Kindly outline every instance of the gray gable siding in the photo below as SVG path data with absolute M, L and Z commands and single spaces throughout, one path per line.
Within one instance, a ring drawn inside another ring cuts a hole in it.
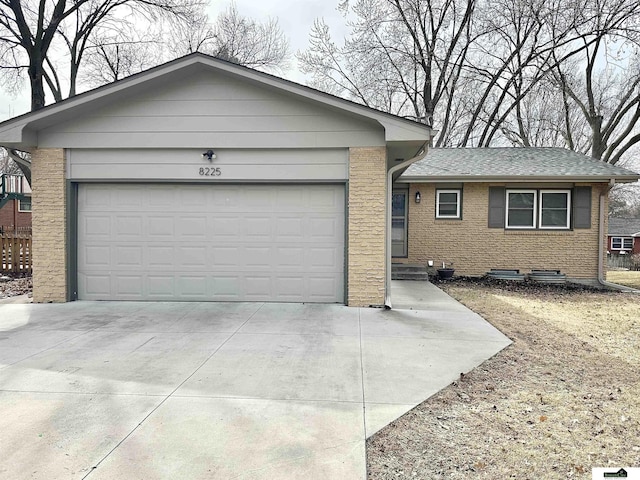
M 339 148 L 385 145 L 384 129 L 378 124 L 310 101 L 306 101 L 245 80 L 240 81 L 222 73 L 201 70 L 186 78 L 176 79 L 171 76 L 170 81 L 129 100 L 123 100 L 74 119 L 49 126 L 38 133 L 38 148 L 109 148 L 116 145 L 123 148 Z

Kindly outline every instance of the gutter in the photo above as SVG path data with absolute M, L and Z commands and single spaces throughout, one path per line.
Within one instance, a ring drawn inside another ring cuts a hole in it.
M 570 183 L 583 182 L 587 183 L 600 182 L 606 182 L 613 180 L 618 183 L 632 183 L 639 180 L 638 174 L 634 175 L 618 175 L 614 179 L 610 176 L 601 177 L 597 176 L 534 176 L 530 175 L 504 176 L 454 175 L 443 175 L 430 177 L 426 176 L 415 176 L 405 177 L 397 183 L 419 183 L 423 182 L 434 183 L 452 183 L 456 182 L 471 183 L 488 183 L 495 182 L 515 184 L 518 183 L 538 183 L 542 182 L 547 183 Z
M 385 253 L 385 300 L 384 305 L 386 309 L 392 309 L 391 298 L 391 271 L 392 259 L 391 255 L 392 243 L 391 235 L 392 219 L 392 201 L 393 175 L 400 170 L 408 167 L 412 164 L 424 158 L 428 151 L 429 140 L 422 145 L 417 155 L 390 168 L 387 173 L 387 180 L 386 184 L 387 190 L 386 195 L 387 199 L 386 206 L 386 230 Z
M 609 182 L 608 187 L 602 190 L 599 196 L 599 228 L 598 271 L 598 283 L 605 287 L 620 291 L 631 293 L 640 293 L 640 291 L 632 288 L 623 286 L 609 282 L 604 279 L 604 240 L 606 232 L 604 231 L 605 219 L 606 221 L 604 206 L 605 208 L 605 199 L 608 195 L 609 191 L 614 187 L 616 182 L 614 178 L 611 178 Z

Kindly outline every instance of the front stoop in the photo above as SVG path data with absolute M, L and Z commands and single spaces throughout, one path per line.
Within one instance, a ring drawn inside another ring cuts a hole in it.
M 392 269 L 391 276 L 392 280 L 404 280 L 427 281 L 429 280 L 426 266 L 419 264 L 392 264 Z

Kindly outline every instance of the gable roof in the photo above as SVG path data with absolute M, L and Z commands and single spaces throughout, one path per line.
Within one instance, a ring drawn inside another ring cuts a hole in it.
M 504 181 L 607 181 L 611 179 L 621 182 L 632 182 L 640 179 L 640 175 L 630 170 L 603 162 L 563 148 L 541 147 L 505 147 L 501 148 L 431 148 L 425 158 L 411 165 L 400 177 L 399 182 L 432 181 L 473 181 L 477 182 Z
M 126 78 L 72 97 L 34 112 L 28 113 L 0 123 L 0 145 L 16 148 L 33 146 L 37 145 L 37 131 L 59 122 L 68 120 L 91 111 L 95 108 L 110 104 L 119 99 L 147 90 L 150 85 L 161 79 L 186 75 L 198 68 L 204 68 L 235 76 L 239 79 L 299 97 L 304 100 L 318 103 L 324 106 L 348 114 L 375 121 L 384 127 L 386 142 L 411 142 L 426 143 L 433 135 L 432 130 L 424 124 L 384 112 L 275 76 L 200 53 L 193 53 Z
M 608 236 L 640 236 L 640 218 L 622 218 L 610 217 L 608 224 Z

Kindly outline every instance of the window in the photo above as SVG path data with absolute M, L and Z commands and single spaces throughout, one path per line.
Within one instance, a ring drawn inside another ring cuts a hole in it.
M 570 229 L 570 214 L 571 194 L 570 190 L 506 190 L 506 228 L 541 229 Z
M 548 190 L 540 190 L 540 228 L 566 229 L 570 228 L 570 215 L 569 211 L 570 199 L 570 191 Z
M 28 199 L 23 199 L 19 200 L 18 210 L 21 212 L 31 212 L 32 209 L 31 204 L 31 198 L 26 198 Z
M 631 250 L 633 247 L 633 238 L 629 237 L 612 237 L 611 242 L 611 250 Z
M 457 219 L 461 218 L 461 190 L 457 189 L 453 189 L 449 190 L 436 190 L 436 218 L 442 218 Z
M 537 212 L 536 210 L 537 192 L 534 190 L 507 190 L 506 195 L 506 228 L 535 228 L 537 219 L 536 216 Z

